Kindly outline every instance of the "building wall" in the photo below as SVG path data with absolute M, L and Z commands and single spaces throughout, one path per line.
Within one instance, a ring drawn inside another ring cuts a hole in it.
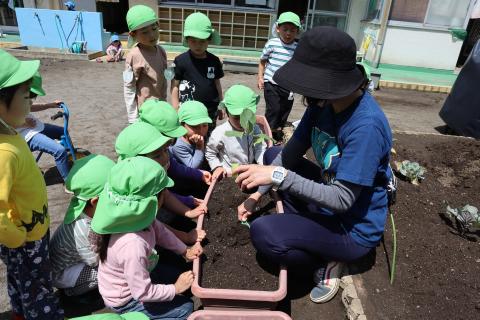
M 430 30 L 388 26 L 380 63 L 440 69 L 450 70 L 454 70 L 462 45 L 462 41 L 454 42 L 449 32 L 445 31 Z
M 158 10 L 158 1 L 156 0 L 129 0 L 129 6 L 131 7 L 135 5 L 139 5 L 140 4 L 148 6 L 155 10 Z
M 96 1 L 94 0 L 79 0 L 81 1 L 76 1 L 76 10 L 79 11 L 96 12 Z

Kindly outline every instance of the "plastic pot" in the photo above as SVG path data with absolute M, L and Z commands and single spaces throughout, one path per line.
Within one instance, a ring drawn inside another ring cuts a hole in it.
M 273 291 L 250 290 L 228 289 L 204 288 L 200 286 L 201 268 L 200 259 L 196 258 L 193 262 L 193 271 L 196 276 L 191 288 L 192 293 L 201 300 L 203 307 L 207 309 L 212 308 L 229 308 L 252 309 L 274 309 L 279 301 L 285 298 L 287 291 L 287 267 L 281 266 L 278 279 L 279 286 L 277 290 Z M 207 205 L 217 181 L 215 179 L 210 186 L 207 192 L 204 200 Z M 199 215 L 197 222 L 197 229 L 203 229 L 204 215 Z M 281 201 L 276 197 L 277 213 L 283 213 L 283 207 Z
M 282 312 L 277 311 L 255 310 L 201 310 L 195 312 L 188 317 L 188 320 L 254 320 L 291 320 L 291 317 L 286 314 Z

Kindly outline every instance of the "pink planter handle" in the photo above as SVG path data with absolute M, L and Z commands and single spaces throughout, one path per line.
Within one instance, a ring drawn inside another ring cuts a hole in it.
M 282 312 L 276 311 L 254 310 L 201 310 L 195 312 L 188 317 L 188 320 L 254 320 L 292 320 L 290 316 Z
M 192 293 L 202 301 L 202 305 L 206 308 L 211 307 L 227 307 L 248 308 L 273 309 L 279 301 L 285 298 L 287 291 L 287 267 L 281 266 L 278 280 L 279 284 L 278 290 L 272 291 L 248 290 L 230 289 L 226 289 L 204 288 L 200 286 L 200 279 L 201 269 L 200 259 L 198 258 L 193 261 L 193 271 L 196 276 L 191 288 Z M 204 201 L 207 206 L 214 188 L 216 184 L 217 180 L 213 180 L 207 192 Z M 276 193 L 272 193 L 276 202 L 278 213 L 283 213 L 283 208 L 282 203 Z M 203 214 L 198 217 L 197 224 L 197 230 L 203 229 L 204 216 Z

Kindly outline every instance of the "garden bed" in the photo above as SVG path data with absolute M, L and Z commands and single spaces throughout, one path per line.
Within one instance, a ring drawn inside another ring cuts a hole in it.
M 268 271 L 261 267 L 257 261 L 256 251 L 250 240 L 249 226 L 239 223 L 237 216 L 237 208 L 249 195 L 242 193 L 231 177 L 218 182 L 208 203 L 209 213 L 204 220 L 204 228 L 207 233 L 208 241 L 204 248 L 204 260 L 202 264 L 202 276 L 201 285 L 205 288 L 222 288 L 248 290 L 275 290 L 278 286 L 278 266 L 272 265 L 264 261 L 259 261 Z M 250 221 L 259 216 L 275 212 L 275 203 L 265 195 L 258 204 L 259 211 Z
M 359 273 L 371 268 L 360 276 L 365 290 L 362 300 L 367 318 L 376 319 L 478 319 L 480 315 L 480 247 L 479 234 L 472 234 L 467 238 L 459 236 L 443 215 L 448 204 L 453 207 L 460 207 L 466 204 L 480 207 L 480 141 L 458 137 L 444 136 L 395 134 L 394 148 L 398 154 L 392 158 L 397 161 L 408 160 L 415 161 L 426 168 L 425 180 L 416 186 L 404 181 L 399 181 L 397 203 L 392 207 L 397 231 L 397 269 L 393 285 L 389 284 L 388 263 L 383 245 L 377 248 L 375 265 L 370 267 L 375 254 L 350 268 L 353 273 Z M 390 258 L 392 253 L 392 232 L 390 219 L 387 219 L 385 236 L 386 248 Z

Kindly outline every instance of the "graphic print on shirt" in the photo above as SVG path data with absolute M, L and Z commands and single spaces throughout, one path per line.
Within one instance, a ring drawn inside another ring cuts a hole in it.
M 22 221 L 22 226 L 26 227 L 27 232 L 31 232 L 35 227 L 38 223 L 44 224 L 46 219 L 48 216 L 48 209 L 46 205 L 43 206 L 43 210 L 42 212 L 38 212 L 34 210 L 32 210 L 32 219 L 31 223 L 26 223 Z
M 322 179 L 325 184 L 331 184 L 334 180 L 336 171 L 334 167 L 335 166 L 334 162 L 339 159 L 341 154 L 337 145 L 335 137 L 334 137 L 323 131 L 322 131 L 315 127 L 313 127 L 311 137 L 312 147 L 315 157 L 317 161 L 320 165 L 322 169 Z
M 215 67 L 207 67 L 207 78 L 210 79 L 214 79 L 215 77 Z
M 194 100 L 195 85 L 191 82 L 187 80 L 182 80 L 179 85 L 180 101 L 180 102 L 191 101 L 189 100 Z

